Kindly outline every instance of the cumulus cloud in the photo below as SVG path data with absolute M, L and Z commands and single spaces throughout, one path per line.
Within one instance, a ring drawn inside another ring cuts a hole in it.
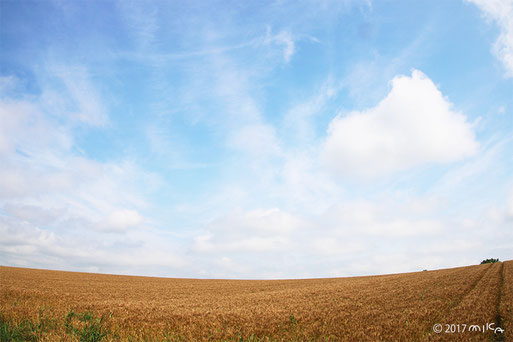
M 396 76 L 391 83 L 391 89 L 387 96 L 376 106 L 363 111 L 354 111 L 344 116 L 340 115 L 333 119 L 329 126 L 328 135 L 323 147 L 322 156 L 324 160 L 331 169 L 338 173 L 349 175 L 374 176 L 385 173 L 393 172 L 428 163 L 445 163 L 459 160 L 475 153 L 479 146 L 471 126 L 467 121 L 464 115 L 453 110 L 452 105 L 442 94 L 428 77 L 418 70 L 413 70 L 411 77 L 405 76 Z
M 506 70 L 506 77 L 513 77 L 513 0 L 466 0 L 478 6 L 488 20 L 496 22 L 500 30 L 499 36 L 493 46 L 493 52 L 502 62 Z

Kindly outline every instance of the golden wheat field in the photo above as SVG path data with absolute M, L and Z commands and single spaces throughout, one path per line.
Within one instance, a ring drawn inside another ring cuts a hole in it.
M 6 267 L 0 267 L 0 283 L 1 335 L 4 340 L 65 341 L 325 341 L 441 341 L 449 340 L 474 341 L 513 341 L 513 260 L 490 264 L 421 272 L 378 276 L 293 280 L 210 280 L 159 278 L 93 274 Z M 432 327 L 440 323 L 443 331 L 437 334 Z M 470 331 L 469 325 L 478 325 L 482 331 Z M 499 326 L 505 330 L 502 334 L 491 329 Z

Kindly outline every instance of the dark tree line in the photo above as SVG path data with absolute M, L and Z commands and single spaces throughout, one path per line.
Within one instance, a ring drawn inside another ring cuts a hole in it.
M 499 261 L 499 259 L 489 258 L 490 259 L 486 259 L 481 262 L 481 264 L 492 263 L 500 262 Z

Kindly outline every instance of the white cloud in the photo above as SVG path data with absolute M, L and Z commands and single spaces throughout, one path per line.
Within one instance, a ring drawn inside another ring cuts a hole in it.
M 17 78 L 13 76 L 0 76 L 0 96 L 1 96 L 15 89 L 19 82 L 18 78 Z
M 240 222 L 254 231 L 277 232 L 285 234 L 290 233 L 302 226 L 301 220 L 296 217 L 277 208 L 273 208 L 271 209 L 258 209 L 247 212 L 236 218 L 236 221 Z
M 463 114 L 453 111 L 452 106 L 428 77 L 418 70 L 413 70 L 412 76 L 397 76 L 392 80 L 390 93 L 375 107 L 362 111 L 355 111 L 343 116 L 338 116 L 329 124 L 328 135 L 323 148 L 323 158 L 329 167 L 336 172 L 348 175 L 372 176 L 406 169 L 427 163 L 445 163 L 459 160 L 475 153 L 479 146 L 471 126 Z
M 488 213 L 489 218 L 496 224 L 499 224 L 513 222 L 513 186 L 509 192 L 502 206 L 495 206 L 491 208 Z
M 340 87 L 334 84 L 332 77 L 330 76 L 321 86 L 314 95 L 306 100 L 302 97 L 301 102 L 291 107 L 291 109 L 286 112 L 283 120 L 283 124 L 287 132 L 295 146 L 303 144 L 312 145 L 316 136 L 316 131 L 314 121 L 315 117 L 321 114 L 328 101 L 337 93 Z
M 333 274 L 358 275 L 456 265 L 487 245 L 473 243 L 482 223 L 470 214 L 461 214 L 453 225 L 445 211 L 454 213 L 452 205 L 442 208 L 447 199 L 435 197 L 441 192 L 452 195 L 451 184 L 472 184 L 475 172 L 486 174 L 497 162 L 479 163 L 479 170 L 459 168 L 439 181 L 439 189 L 427 199 L 411 194 L 429 187 L 430 178 L 418 188 L 405 189 L 407 200 L 373 198 L 385 188 L 397 185 L 378 183 L 377 189 L 345 187 L 335 181 L 319 161 L 319 150 L 332 169 L 340 173 L 373 175 L 401 170 L 426 163 L 449 162 L 470 155 L 479 148 L 471 127 L 426 76 L 415 70 L 411 77 L 401 76 L 392 80 L 390 93 L 385 97 L 386 84 L 413 54 L 422 54 L 427 39 L 419 38 L 392 61 L 384 57 L 373 64 L 361 64 L 343 83 L 350 83 L 349 94 L 360 104 L 359 95 L 376 107 L 333 119 L 327 140 L 320 146 L 317 128 L 341 85 L 330 78 L 308 96 L 292 102 L 282 121 L 271 113 L 275 95 L 287 102 L 297 91 L 269 94 L 266 84 L 282 78 L 278 66 L 293 59 L 299 40 L 309 36 L 299 30 L 270 32 L 253 40 L 229 44 L 230 35 L 214 31 L 204 47 L 199 40 L 177 40 L 177 49 L 195 46 L 190 54 L 173 51 L 151 54 L 151 49 L 159 46 L 155 33 L 160 29 L 151 6 L 139 15 L 137 7 L 129 4 L 125 16 L 139 36 L 138 56 L 157 73 L 146 78 L 159 105 L 148 104 L 150 116 L 137 119 L 145 127 L 152 155 L 148 167 L 161 167 L 161 160 L 188 168 L 186 147 L 210 142 L 222 149 L 214 176 L 199 176 L 198 192 L 184 193 L 178 179 L 162 169 L 163 187 L 151 203 L 146 203 L 147 175 L 134 161 L 93 161 L 83 155 L 73 141 L 73 129 L 98 129 L 110 120 L 94 75 L 83 68 L 53 68 L 51 77 L 43 76 L 41 101 L 1 102 L 0 112 L 0 261 L 7 264 L 108 272 L 180 276 L 189 271 L 189 276 L 258 277 L 303 277 Z M 498 207 L 502 228 L 508 225 L 502 219 L 513 216 L 513 204 Z M 17 87 L 16 79 L 0 79 L 0 84 L 6 91 Z M 188 125 L 182 142 L 177 132 Z M 265 50 L 263 58 L 246 58 Z M 512 245 L 504 234 L 504 251 Z M 194 182 L 196 176 L 191 174 L 184 180 Z M 173 71 L 178 64 L 180 71 L 175 79 Z M 443 241 L 460 241 L 452 245 Z M 165 120 L 154 121 L 156 115 Z
M 124 209 L 120 209 L 114 211 L 110 213 L 106 219 L 100 226 L 100 230 L 111 231 L 124 231 L 129 228 L 137 226 L 143 222 L 143 217 L 135 210 Z
M 220 273 L 220 276 L 222 276 L 226 277 L 226 274 L 241 274 L 248 273 L 250 270 L 250 265 L 237 263 L 237 262 L 228 257 L 224 256 L 215 261 L 216 264 L 227 271 L 225 274 Z
M 483 191 L 482 187 L 486 187 L 485 179 L 497 172 L 501 168 L 494 167 L 503 157 L 504 151 L 507 151 L 512 140 L 511 137 L 494 143 L 484 145 L 476 155 L 457 166 L 450 169 L 444 174 L 430 190 L 430 192 L 439 194 L 455 192 L 460 186 L 460 193 L 462 188 L 469 189 L 481 189 L 477 191 Z M 468 187 L 468 183 L 474 183 L 474 186 Z
M 283 46 L 283 58 L 286 63 L 288 63 L 293 55 L 295 51 L 295 44 L 291 34 L 287 31 L 282 31 L 277 34 L 273 35 L 271 32 L 271 28 L 267 26 L 266 36 L 264 40 L 264 44 L 273 44 L 271 43 L 277 44 Z
M 46 119 L 38 106 L 32 103 L 25 101 L 13 101 L 5 100 L 0 102 L 0 154 L 5 153 L 12 153 L 17 149 L 29 154 L 36 150 L 41 150 L 38 146 L 49 144 L 60 150 L 68 150 L 71 146 L 71 137 L 69 133 L 65 131 L 61 125 L 53 123 Z
M 142 3 L 137 1 L 117 1 L 116 4 L 120 10 L 129 27 L 140 44 L 143 49 L 150 45 L 155 41 L 156 32 L 158 31 L 159 27 L 157 20 L 158 11 L 155 5 L 150 2 L 146 2 Z
M 50 76 L 47 81 L 56 81 L 53 87 L 45 86 L 41 101 L 46 111 L 56 116 L 63 115 L 69 120 L 74 120 L 80 123 L 93 126 L 105 126 L 109 121 L 107 110 L 102 101 L 101 96 L 94 85 L 90 74 L 86 68 L 80 67 L 72 67 L 58 66 L 49 68 Z
M 511 220 L 513 220 L 513 188 L 510 192 L 510 195 L 507 203 L 506 212 L 506 216 Z
M 40 267 L 58 269 L 81 271 L 96 271 L 126 274 L 155 275 L 167 276 L 176 274 L 168 274 L 170 269 L 176 270 L 187 264 L 176 252 L 178 248 L 171 244 L 163 243 L 162 237 L 147 233 L 124 237 L 125 244 L 121 243 L 116 237 L 110 239 L 106 236 L 99 242 L 94 234 L 81 234 L 77 231 L 72 234 L 59 234 L 46 229 L 40 228 L 30 223 L 0 215 L 0 257 L 3 264 L 18 266 Z
M 488 20 L 495 21 L 500 29 L 500 34 L 493 46 L 493 52 L 502 62 L 506 70 L 506 77 L 513 77 L 513 0 L 466 0 L 473 3 L 480 8 Z
M 255 89 L 251 88 L 253 75 L 226 56 L 220 55 L 210 60 L 211 64 L 207 64 L 202 72 L 197 75 L 201 80 L 201 84 L 212 84 L 203 96 L 212 97 L 214 101 L 219 103 L 222 109 L 213 113 L 207 120 L 226 137 L 226 144 L 231 148 L 248 153 L 249 157 L 258 157 L 264 159 L 280 153 L 280 148 L 274 127 L 267 123 L 260 110 L 254 94 Z M 194 83 L 190 88 L 197 89 Z M 199 96 L 196 92 L 194 99 Z
M 331 236 L 327 237 L 321 237 L 313 239 L 311 244 L 313 250 L 320 254 L 334 255 L 347 254 L 351 254 L 365 251 L 367 245 L 363 242 L 355 242 L 353 241 L 349 242 L 348 239 Z
M 254 157 L 267 157 L 280 154 L 280 147 L 275 133 L 274 126 L 262 123 L 256 123 L 242 127 L 232 134 L 229 138 L 228 144 L 235 148 L 249 153 Z
M 285 155 L 285 159 L 281 165 L 278 174 L 279 184 L 272 184 L 269 189 L 265 189 L 266 193 L 280 199 L 284 203 L 298 211 L 311 214 L 318 214 L 324 211 L 335 202 L 341 198 L 343 191 L 337 184 L 337 183 L 318 161 L 319 147 L 315 145 L 309 149 L 308 146 L 302 150 L 292 152 L 289 150 Z
M 53 222 L 66 215 L 65 211 L 59 208 L 54 208 L 34 205 L 28 204 L 23 204 L 8 202 L 2 209 L 7 213 L 12 216 L 22 221 L 27 222 L 31 222 L 37 225 L 45 225 Z
M 257 209 L 249 211 L 243 211 L 237 210 L 225 216 L 210 223 L 206 228 L 206 232 L 198 235 L 195 239 L 194 249 L 201 252 L 214 252 L 218 253 L 239 251 L 256 252 L 270 251 L 272 250 L 277 251 L 290 246 L 290 234 L 304 227 L 304 222 L 293 215 L 276 208 L 270 209 Z
M 81 270 L 89 270 L 92 264 L 100 270 L 105 271 L 110 268 L 112 272 L 144 273 L 147 266 L 160 268 L 159 273 L 167 267 L 178 267 L 183 263 L 180 258 L 168 250 L 172 244 L 166 244 L 156 237 L 160 232 L 151 231 L 151 222 L 144 221 L 143 212 L 147 207 L 145 193 L 152 188 L 153 178 L 151 174 L 142 170 L 134 162 L 122 160 L 101 162 L 82 156 L 73 138 L 73 127 L 89 128 L 104 124 L 107 119 L 103 104 L 87 75 L 81 72 L 64 72 L 58 75 L 56 84 L 45 83 L 40 97 L 3 98 L 0 102 L 0 234 L 0 260 L 3 264 L 35 266 Z M 138 230 L 130 228 L 144 223 L 148 223 L 143 235 L 138 236 L 134 246 L 122 246 Z M 108 232 L 123 233 L 123 239 L 110 236 Z M 58 90 L 64 85 L 62 95 Z M 55 81 L 55 73 L 49 79 Z M 137 245 L 144 242 L 146 247 Z M 52 92 L 51 102 L 48 96 Z
M 427 236 L 440 233 L 443 228 L 442 223 L 428 217 L 425 218 L 417 212 L 415 216 L 406 213 L 411 207 L 411 203 L 391 203 L 381 202 L 377 201 L 364 201 L 360 202 L 356 201 L 344 203 L 334 206 L 326 216 L 325 222 L 330 222 L 334 234 L 339 237 L 358 236 L 364 239 L 375 239 L 381 237 L 393 238 L 398 237 L 412 237 Z M 416 199 L 410 199 L 409 202 L 414 202 Z

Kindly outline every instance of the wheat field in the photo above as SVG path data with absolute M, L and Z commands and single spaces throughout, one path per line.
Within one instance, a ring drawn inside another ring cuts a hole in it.
M 1 335 L 5 340 L 62 341 L 202 341 L 438 341 L 453 340 L 470 341 L 513 341 L 513 260 L 490 264 L 392 275 L 339 278 L 289 280 L 214 280 L 159 278 L 80 273 L 7 267 L 0 267 L 0 287 Z M 485 326 L 490 323 L 505 330 L 503 334 L 490 329 L 479 332 L 468 330 L 469 325 Z M 443 332 L 436 333 L 433 329 L 434 324 L 441 324 Z

